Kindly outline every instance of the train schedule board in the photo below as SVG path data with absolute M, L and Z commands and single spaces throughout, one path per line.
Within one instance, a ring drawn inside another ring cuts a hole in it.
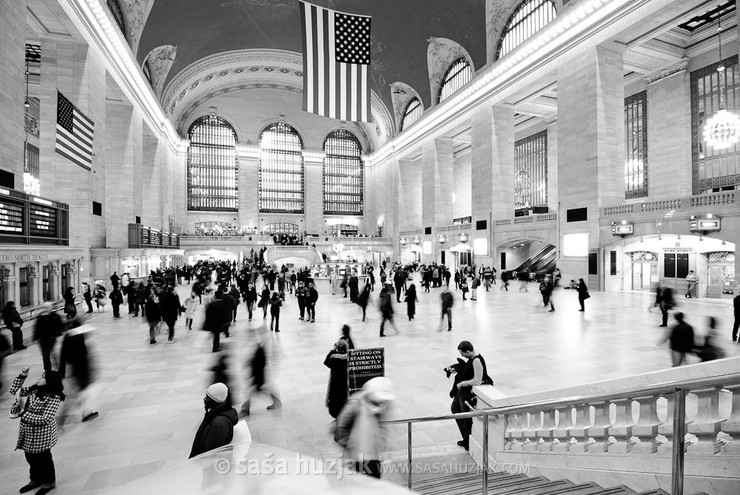
M 384 376 L 384 348 L 370 348 L 366 349 L 358 349 L 348 350 L 347 364 L 348 368 L 348 391 L 351 394 L 362 388 L 363 385 L 372 378 Z

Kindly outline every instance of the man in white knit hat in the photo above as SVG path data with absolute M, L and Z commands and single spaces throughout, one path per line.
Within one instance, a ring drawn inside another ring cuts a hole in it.
M 222 383 L 216 383 L 208 387 L 204 398 L 205 416 L 197 431 L 189 458 L 231 443 L 233 436 L 234 427 L 238 421 L 237 411 L 232 407 L 231 400 L 227 386 Z

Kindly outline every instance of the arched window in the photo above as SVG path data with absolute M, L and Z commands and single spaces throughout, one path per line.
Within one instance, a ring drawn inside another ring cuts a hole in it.
M 439 104 L 446 99 L 471 80 L 472 76 L 472 70 L 469 64 L 464 58 L 460 58 L 453 63 L 446 73 L 441 85 L 438 100 Z
M 402 119 L 401 126 L 402 131 L 415 122 L 422 116 L 423 112 L 423 108 L 419 99 L 415 97 L 410 100 L 407 106 Z
M 497 51 L 496 59 L 499 59 L 521 44 L 557 17 L 554 1 L 550 0 L 525 0 L 517 9 L 510 18 L 504 29 L 500 39 Z
M 323 169 L 324 214 L 363 214 L 363 164 L 361 158 L 361 147 L 358 139 L 348 131 L 341 129 L 330 133 L 324 143 L 325 154 Z
M 237 138 L 234 129 L 223 118 L 213 115 L 198 118 L 191 126 L 188 133 L 190 144 L 188 151 L 187 178 L 188 192 L 188 210 L 223 211 L 236 211 L 238 207 L 237 156 L 235 147 Z
M 302 151 L 303 147 L 301 137 L 294 128 L 281 122 L 270 125 L 261 135 L 259 142 L 260 150 L 259 191 L 259 208 L 261 212 L 304 213 L 304 176 Z

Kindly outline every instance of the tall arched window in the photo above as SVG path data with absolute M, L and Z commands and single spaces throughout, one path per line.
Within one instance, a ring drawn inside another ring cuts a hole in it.
M 443 79 L 440 89 L 438 100 L 439 104 L 446 99 L 470 81 L 472 77 L 472 71 L 471 67 L 463 57 L 454 62 L 448 70 Z
M 423 108 L 419 99 L 415 97 L 411 99 L 406 107 L 402 120 L 401 125 L 401 129 L 402 131 L 415 122 L 422 116 L 423 112 Z
M 260 150 L 259 191 L 259 208 L 261 212 L 304 213 L 304 174 L 302 150 L 303 146 L 301 137 L 293 127 L 281 122 L 270 125 L 261 135 L 259 142 Z
M 237 174 L 236 133 L 229 123 L 220 117 L 213 115 L 207 115 L 196 120 L 191 126 L 188 133 L 190 144 L 188 151 L 187 180 L 188 190 L 188 210 L 223 211 L 236 211 L 238 207 L 238 187 Z
M 510 52 L 540 30 L 546 25 L 556 18 L 556 11 L 554 2 L 551 0 L 524 0 L 510 18 L 505 27 L 499 41 L 496 58 L 497 60 Z
M 348 131 L 341 129 L 330 133 L 324 143 L 325 159 L 324 157 L 323 172 L 324 214 L 363 214 L 363 164 L 361 158 L 361 147 L 358 139 Z

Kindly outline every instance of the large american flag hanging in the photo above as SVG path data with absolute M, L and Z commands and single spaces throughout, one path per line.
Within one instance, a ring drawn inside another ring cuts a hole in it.
M 363 122 L 370 122 L 370 100 L 369 77 L 370 51 L 370 17 L 348 14 L 324 8 L 301 1 L 300 8 L 303 36 L 303 46 L 304 88 L 303 107 L 305 111 L 336 119 Z
M 90 171 L 92 167 L 94 123 L 75 107 L 68 99 L 58 92 L 58 100 L 56 134 L 56 152 L 83 168 Z

